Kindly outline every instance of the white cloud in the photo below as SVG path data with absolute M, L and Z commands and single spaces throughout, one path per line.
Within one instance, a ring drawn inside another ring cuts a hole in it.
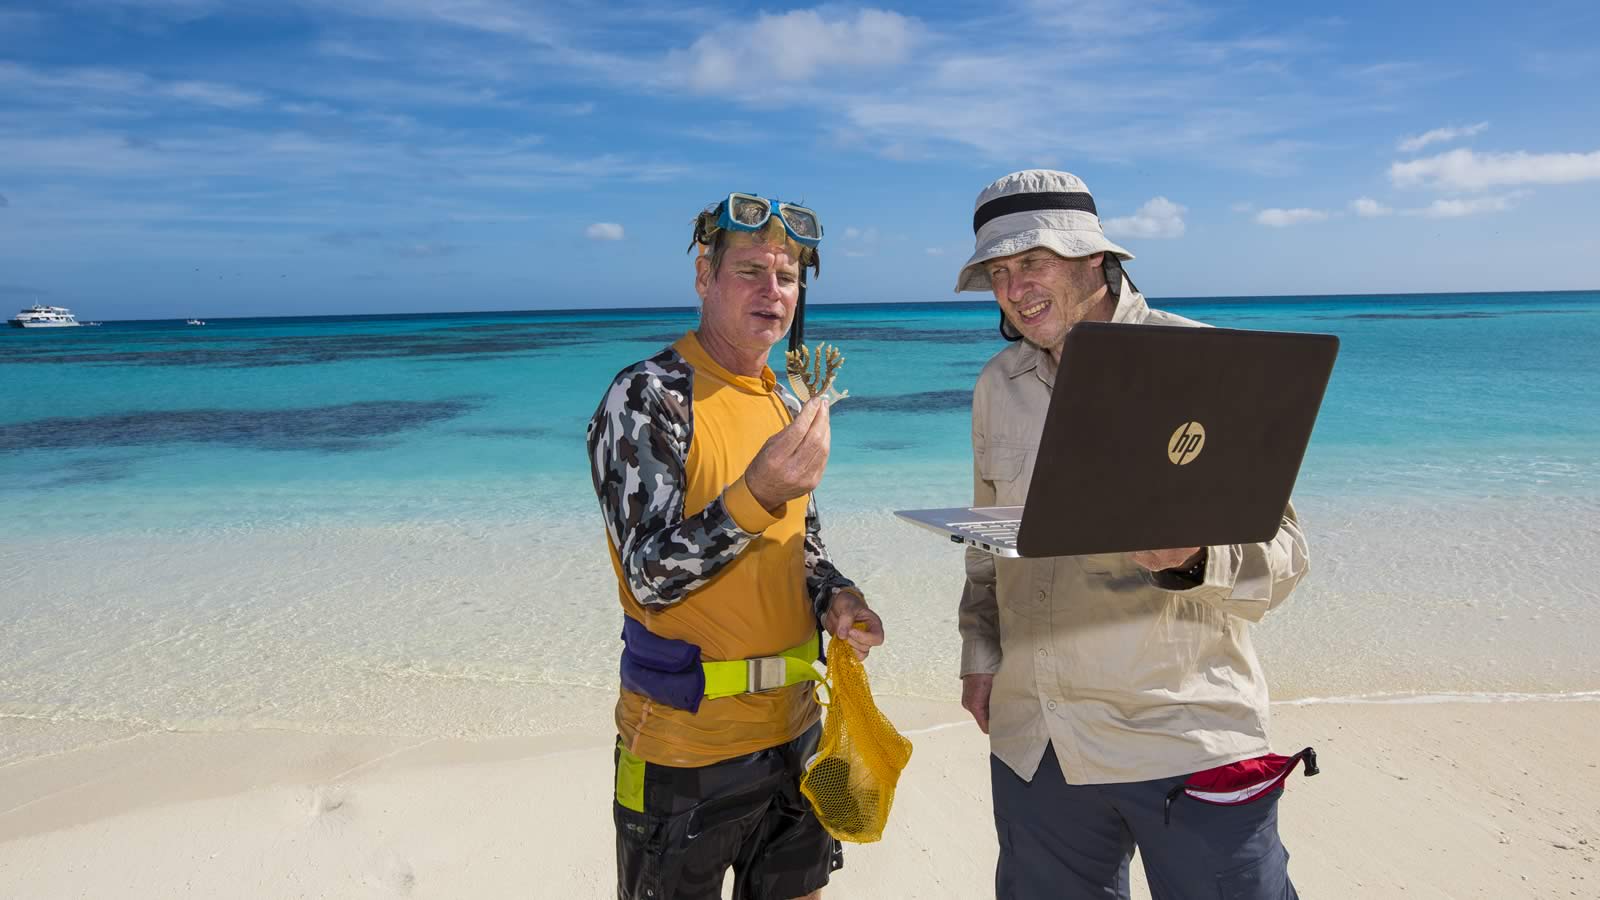
M 1515 200 L 1520 194 L 1480 197 L 1467 200 L 1457 199 L 1446 199 L 1436 200 L 1427 207 L 1405 211 L 1405 214 L 1433 218 L 1458 218 L 1482 213 L 1506 211 L 1512 208 Z
M 1361 217 L 1378 217 L 1392 215 L 1394 210 L 1369 197 L 1361 197 L 1351 203 L 1352 210 Z
M 1431 69 L 1420 62 L 1410 61 L 1392 61 L 1344 69 L 1342 74 L 1347 78 L 1383 93 L 1391 93 L 1414 88 L 1421 84 L 1439 81 L 1452 76 L 1452 73 Z
M 262 97 L 256 93 L 229 86 L 195 81 L 185 81 L 168 85 L 163 92 L 173 98 L 230 109 L 235 109 L 255 106 L 261 103 Z
M 336 108 L 320 102 L 303 103 L 295 102 L 287 102 L 279 105 L 280 111 L 292 115 L 323 116 L 334 116 L 340 114 Z
M 526 108 L 524 103 L 506 97 L 494 89 L 442 83 L 429 80 L 404 80 L 398 79 L 349 77 L 332 80 L 302 82 L 296 88 L 306 93 L 351 103 L 387 106 L 402 104 L 410 106 L 457 106 L 513 109 Z
M 1285 227 L 1299 224 L 1324 221 L 1329 217 L 1327 211 L 1305 208 L 1282 209 L 1278 208 L 1268 208 L 1260 211 L 1255 218 L 1259 224 L 1275 227 Z
M 409 90 L 446 89 L 458 94 L 486 81 L 506 91 L 535 79 L 612 87 L 656 97 L 682 92 L 709 94 L 752 105 L 762 117 L 790 108 L 822 126 L 820 135 L 863 154 L 903 160 L 979 157 L 984 164 L 1032 163 L 1042 158 L 1123 164 L 1144 159 L 1182 157 L 1264 174 L 1295 174 L 1314 145 L 1286 137 L 1332 121 L 1371 114 L 1365 89 L 1334 81 L 1299 78 L 1321 44 L 1301 26 L 1277 28 L 1237 24 L 1191 0 L 1025 0 L 990 20 L 919 13 L 921 8 L 822 3 L 804 9 L 722 18 L 655 4 L 592 9 L 570 4 L 535 7 L 517 0 L 297 0 L 353 18 L 448 24 L 494 37 L 435 53 L 429 43 L 395 47 L 396 37 L 382 45 L 382 56 L 432 76 L 401 84 L 384 103 L 417 105 Z M 318 47 L 326 58 L 371 56 L 371 51 L 336 33 Z M 320 85 L 315 94 L 359 102 L 343 78 Z M 508 105 L 494 89 L 474 99 L 485 105 Z M 970 37 L 982 32 L 981 50 Z
M 1395 209 L 1368 197 L 1361 197 L 1350 203 L 1350 208 L 1356 215 L 1367 218 L 1397 215 L 1415 217 L 1442 218 L 1455 218 L 1489 212 L 1505 211 L 1512 208 L 1513 201 L 1527 193 L 1523 191 L 1503 195 L 1470 199 L 1440 199 L 1427 206 L 1415 208 Z
M 1183 236 L 1186 227 L 1182 217 L 1187 211 L 1186 207 L 1175 203 L 1163 196 L 1158 196 L 1145 203 L 1134 215 L 1109 219 L 1104 224 L 1105 231 L 1110 235 L 1140 238 L 1177 238 Z
M 473 106 L 584 116 L 592 108 L 568 92 L 569 107 L 526 99 L 524 84 L 606 85 L 647 97 L 702 91 L 754 105 L 760 117 L 788 108 L 859 153 L 897 159 L 978 159 L 982 164 L 1027 163 L 1049 157 L 1078 165 L 1183 158 L 1265 174 L 1294 174 L 1315 145 L 1286 137 L 1370 111 L 1365 91 L 1338 80 L 1300 78 L 1312 63 L 1306 28 L 1238 24 L 1191 0 L 1026 0 L 1010 24 L 875 8 L 831 3 L 734 19 L 650 3 L 595 9 L 573 4 L 539 5 L 513 0 L 294 0 L 329 22 L 327 34 L 301 47 L 311 69 L 251 67 L 248 86 L 305 102 L 319 99 L 353 115 L 366 106 L 417 113 L 426 106 Z M 101 0 L 225 11 L 227 0 Z M 1281 74 L 1265 77 L 1257 65 L 1283 66 Z M 746 133 L 726 132 L 723 141 L 747 139 Z M 970 38 L 984 32 L 981 49 Z
M 724 25 L 703 35 L 685 51 L 675 51 L 667 57 L 667 68 L 694 90 L 762 93 L 773 90 L 792 91 L 797 84 L 808 82 L 821 72 L 853 68 L 876 68 L 894 66 L 908 59 L 919 29 L 915 21 L 894 12 L 872 9 L 859 10 L 853 17 L 826 10 L 796 10 L 781 15 L 763 14 L 751 25 Z
M 585 236 L 592 240 L 611 241 L 618 241 L 624 239 L 624 228 L 620 223 L 592 223 L 585 231 Z
M 1098 67 L 1086 66 L 1076 53 L 1062 56 L 1045 36 L 1029 33 L 1014 36 L 981 55 L 954 50 L 950 58 L 930 66 L 905 66 L 870 81 L 795 95 L 799 101 L 815 101 L 827 115 L 844 120 L 834 130 L 841 145 L 866 144 L 900 158 L 977 156 L 992 165 L 1074 159 L 1073 165 L 1177 157 L 1203 159 L 1212 164 L 1274 175 L 1293 174 L 1312 144 L 1278 137 L 1285 131 L 1311 124 L 1303 102 L 1283 95 L 1244 97 L 1261 89 L 1259 82 L 1228 67 L 1175 65 L 1171 72 L 1113 77 Z M 1116 114 L 1114 110 L 1139 107 L 1139 118 Z M 1194 103 L 1196 90 L 1204 92 L 1206 103 Z M 1146 61 L 1153 50 L 1130 55 Z
M 416 127 L 417 123 L 412 117 L 404 115 L 379 112 L 368 112 L 360 114 L 359 119 L 363 121 L 372 122 L 395 130 L 408 130 Z M 530 146 L 531 142 L 522 141 L 517 143 L 518 146 Z
M 1254 204 L 1249 202 L 1237 202 L 1231 205 L 1231 210 L 1236 213 L 1248 213 L 1254 210 Z
M 1563 184 L 1600 179 L 1600 152 L 1531 154 L 1524 151 L 1494 154 L 1479 154 L 1467 149 L 1458 149 L 1433 157 L 1390 164 L 1389 173 L 1390 180 L 1399 187 L 1426 187 L 1443 190 L 1483 191 L 1495 187 L 1528 184 Z
M 1398 145 L 1398 151 L 1408 153 L 1416 152 L 1433 143 L 1446 142 L 1477 135 L 1489 127 L 1489 122 L 1481 122 L 1474 125 L 1462 127 L 1448 126 L 1431 130 L 1419 135 L 1403 138 Z
M 879 151 L 879 157 L 898 162 L 916 161 L 928 158 L 928 153 L 923 149 L 913 145 L 896 141 L 883 146 Z
M 128 7 L 136 11 L 166 16 L 186 21 L 204 17 L 226 6 L 227 0 L 111 0 L 107 5 Z
M 53 89 L 96 91 L 119 93 L 135 93 L 146 87 L 150 81 L 141 74 L 106 68 L 85 68 L 44 70 L 9 62 L 0 62 L 0 85 L 13 84 L 23 87 L 48 90 Z
M 542 43 L 548 43 L 557 25 L 552 19 L 516 3 L 503 0 L 458 0 L 442 3 L 425 0 L 312 0 L 311 5 L 322 6 L 347 15 L 404 22 L 432 22 L 472 31 L 476 31 Z
M 0 128 L 0 159 L 12 179 L 52 182 L 73 178 L 93 179 L 103 184 L 151 191 L 204 211 L 229 207 L 203 179 L 242 176 L 259 183 L 278 206 L 313 210 L 310 218 L 328 223 L 328 214 L 318 198 L 343 196 L 333 212 L 366 206 L 369 199 L 412 194 L 401 186 L 425 185 L 439 196 L 492 195 L 515 207 L 508 194 L 613 182 L 652 182 L 684 177 L 687 167 L 650 158 L 613 154 L 569 156 L 527 147 L 522 140 L 421 129 L 405 141 L 373 140 L 362 134 L 311 134 L 301 131 L 207 125 L 148 136 L 101 130 L 59 134 L 16 134 Z M 349 193 L 352 178 L 394 187 Z M 409 209 L 402 216 L 437 218 L 440 209 Z M 393 220 L 395 210 L 383 209 L 373 221 Z M 30 201 L 29 209 L 44 208 Z
M 846 226 L 843 232 L 843 243 L 841 248 L 844 256 L 855 258 L 873 256 L 877 254 L 880 242 L 880 233 L 878 228 L 874 226 L 863 228 L 855 226 Z
M 0 61 L 0 89 L 10 84 L 34 92 L 45 92 L 69 95 L 86 94 L 107 94 L 128 97 L 163 97 L 203 105 L 234 109 L 257 106 L 264 99 L 259 93 L 228 85 L 202 81 L 160 82 L 136 71 L 98 67 L 45 69 Z
M 317 42 L 314 46 L 315 51 L 321 55 L 364 62 L 383 62 L 389 58 L 383 53 L 372 47 L 345 40 L 331 39 L 324 39 Z
M 925 249 L 925 253 L 930 256 L 943 256 L 946 252 L 943 248 L 935 247 L 929 247 Z M 0 200 L 4 200 L 1 197 Z
M 1143 0 L 1134 4 L 1121 0 L 1028 0 L 1024 5 L 1036 25 L 1061 28 L 1077 34 L 1107 38 L 1130 37 L 1168 30 L 1206 20 L 1210 15 L 1183 0 Z

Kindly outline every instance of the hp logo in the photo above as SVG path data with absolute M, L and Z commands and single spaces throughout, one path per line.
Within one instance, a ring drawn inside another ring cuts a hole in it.
M 1189 421 L 1175 430 L 1169 442 L 1168 453 L 1169 460 L 1176 465 L 1186 465 L 1198 457 L 1204 449 L 1206 435 L 1204 427 L 1197 421 Z

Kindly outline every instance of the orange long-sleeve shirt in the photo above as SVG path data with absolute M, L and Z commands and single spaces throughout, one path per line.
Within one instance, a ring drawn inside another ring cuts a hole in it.
M 703 660 L 734 660 L 776 654 L 809 640 L 833 591 L 853 586 L 829 562 L 810 498 L 791 500 L 776 516 L 760 506 L 741 477 L 766 441 L 789 423 L 798 405 L 766 367 L 759 377 L 736 375 L 711 359 L 692 332 L 658 355 L 626 369 L 616 377 L 589 426 L 589 447 L 623 611 L 661 637 L 685 640 L 700 647 Z M 705 700 L 694 714 L 623 689 L 616 708 L 616 724 L 627 748 L 648 762 L 673 766 L 701 766 L 783 743 L 802 734 L 820 715 L 807 683 L 762 693 Z

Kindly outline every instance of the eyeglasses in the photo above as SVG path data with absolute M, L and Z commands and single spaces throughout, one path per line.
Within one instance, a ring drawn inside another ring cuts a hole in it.
M 734 192 L 715 209 L 715 223 L 707 223 L 708 216 L 702 216 L 697 222 L 696 241 L 701 242 L 718 228 L 743 232 L 755 232 L 764 228 L 776 212 L 790 238 L 808 248 L 816 248 L 822 239 L 823 229 L 816 213 L 809 208 L 749 194 Z

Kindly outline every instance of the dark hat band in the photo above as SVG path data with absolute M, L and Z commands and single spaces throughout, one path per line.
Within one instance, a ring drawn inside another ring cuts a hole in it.
M 973 219 L 973 227 L 975 234 L 986 224 L 996 218 L 1014 213 L 1044 210 L 1066 210 L 1087 212 L 1097 216 L 1097 212 L 1092 196 L 1086 192 L 1035 192 L 998 197 L 985 203 L 976 210 Z

